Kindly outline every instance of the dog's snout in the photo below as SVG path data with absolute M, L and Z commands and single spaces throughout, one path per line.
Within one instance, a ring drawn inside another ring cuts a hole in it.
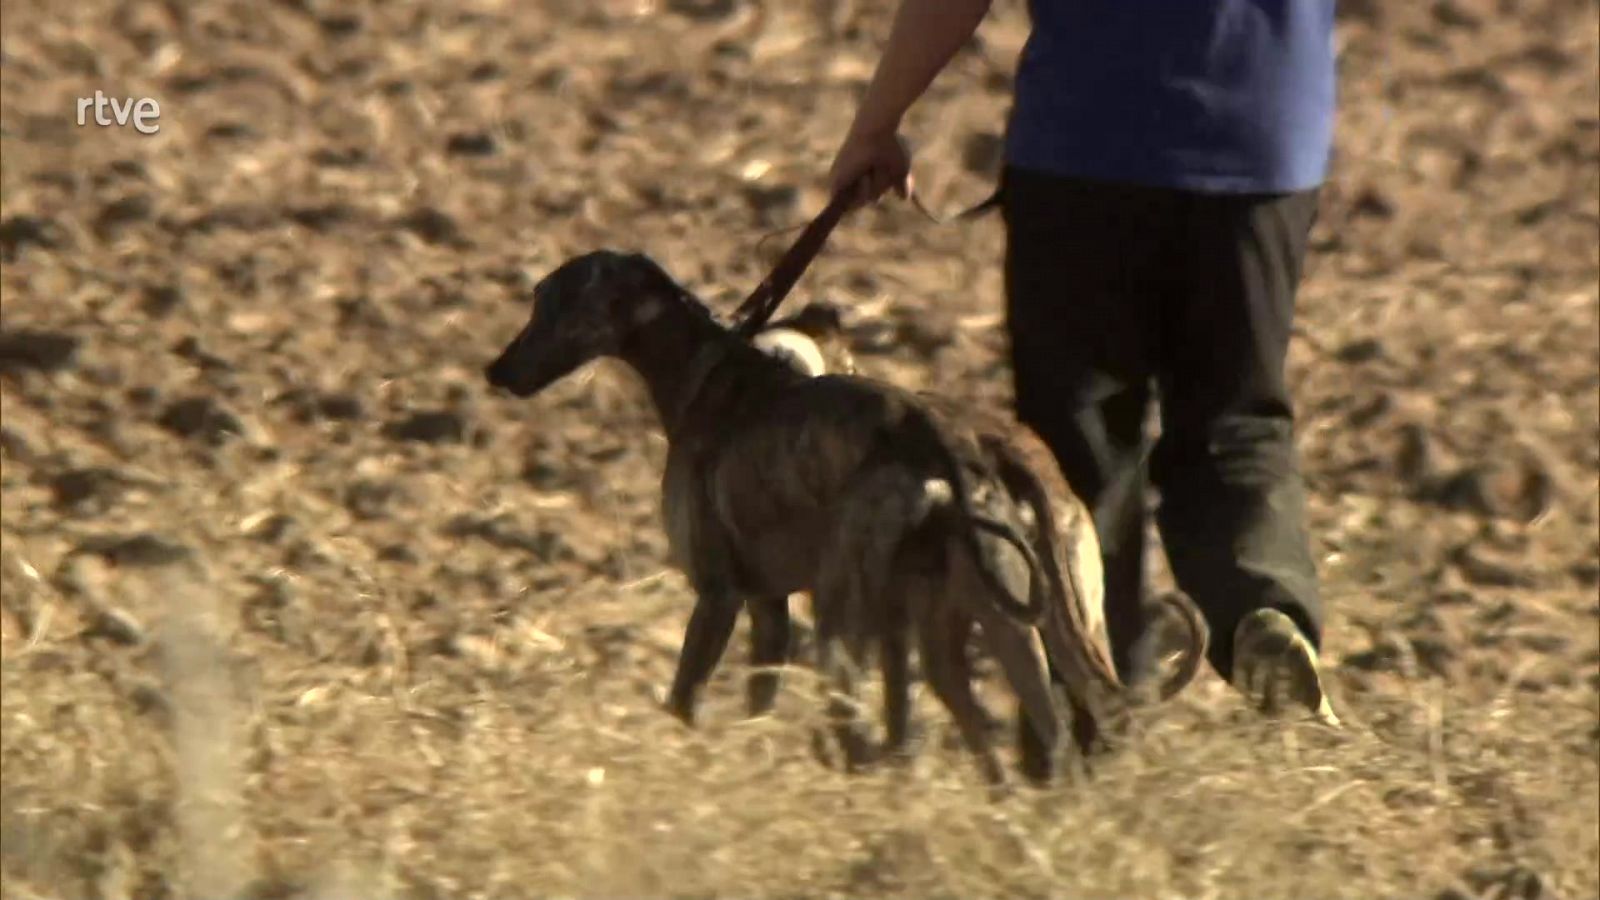
M 491 387 L 505 389 L 520 397 L 531 396 L 595 357 L 598 353 L 592 344 L 563 333 L 559 330 L 536 320 L 523 328 L 484 371 L 486 380 Z
M 508 386 L 508 381 L 505 369 L 503 356 L 488 364 L 484 369 L 484 375 L 487 382 L 492 388 L 504 388 Z
M 483 369 L 485 379 L 491 388 L 505 390 L 519 397 L 530 396 L 552 381 L 550 360 L 547 356 L 533 357 L 527 353 L 525 347 L 514 344 Z
M 519 394 L 529 375 L 525 361 L 517 359 L 514 353 L 508 351 L 503 353 L 484 368 L 484 375 L 488 385 L 494 389 L 508 390 Z

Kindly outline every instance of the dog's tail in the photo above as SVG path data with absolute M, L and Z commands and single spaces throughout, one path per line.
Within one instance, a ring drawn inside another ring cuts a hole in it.
M 1045 568 L 1032 545 L 1016 526 L 975 510 L 961 463 L 949 446 L 948 437 L 931 417 L 925 413 L 920 417 L 927 428 L 951 489 L 953 505 L 965 525 L 962 532 L 979 573 L 1003 612 L 1026 627 L 1037 627 L 1043 620 L 1049 603 L 1050 587 Z M 999 571 L 996 561 L 980 540 L 980 533 L 987 533 L 1008 543 L 1022 554 L 1029 571 L 1029 587 L 1027 600 L 1018 600 Z
M 1188 639 L 1185 646 L 1181 663 L 1175 672 L 1158 686 L 1156 696 L 1159 701 L 1168 700 L 1186 687 L 1198 674 L 1206 657 L 1210 635 L 1210 630 L 1201 611 L 1188 595 L 1180 591 L 1171 591 L 1162 595 L 1158 602 L 1176 615 L 1185 627 Z
M 1103 619 L 1089 617 L 1091 601 L 1083 564 L 1061 566 L 1060 550 L 1067 549 L 1078 555 L 1087 552 L 1098 556 L 1099 550 L 1086 509 L 1077 527 L 1089 530 L 1075 538 L 1057 522 L 1051 493 L 1026 458 L 1018 458 L 1016 446 L 1002 441 L 998 455 L 1002 479 L 1034 509 L 1049 555 L 1045 561 L 1055 589 L 1061 592 L 1062 608 L 1048 619 L 1044 630 L 1045 642 L 1054 663 L 1063 670 L 1096 679 L 1115 694 L 1126 694 L 1126 687 L 1117 672 L 1105 640 Z M 1193 681 L 1205 661 L 1210 631 L 1200 610 L 1185 593 L 1174 591 L 1163 594 L 1157 602 L 1182 622 L 1186 635 L 1178 670 L 1156 687 L 1156 702 L 1166 702 Z M 1012 437 L 1035 450 L 1035 465 L 1053 465 L 1048 449 L 1023 432 Z M 1061 493 L 1070 493 L 1070 488 L 1057 476 L 1055 486 Z M 1089 543 L 1064 549 L 1059 543 L 1064 540 Z
M 1087 705 L 1089 696 L 1082 679 L 1093 679 L 1111 692 L 1119 694 L 1125 689 L 1111 657 L 1104 630 L 1104 620 L 1091 609 L 1100 602 L 1092 598 L 1082 565 L 1063 564 L 1062 551 L 1068 549 L 1081 555 L 1082 547 L 1062 548 L 1060 542 L 1089 540 L 1095 555 L 1099 553 L 1091 522 L 1081 522 L 1080 527 L 1090 529 L 1086 535 L 1063 534 L 1051 494 L 1035 471 L 1010 442 L 1000 441 L 996 450 L 1003 482 L 1033 509 L 1047 557 L 1044 561 L 1058 608 L 1051 611 L 1041 631 L 1051 663 L 1059 673 L 1072 673 L 1067 682 L 1073 693 Z M 1040 464 L 1054 461 L 1046 458 L 1047 449 L 1040 455 Z M 1024 439 L 1018 434 L 1013 440 Z M 1069 490 L 1063 484 L 1058 489 Z
M 1037 627 L 1043 620 L 1048 604 L 1049 586 L 1042 562 L 1029 542 L 1013 525 L 974 510 L 963 492 L 965 485 L 955 488 L 957 509 L 971 527 L 964 532 L 980 573 L 1003 612 L 1027 627 Z M 1008 543 L 1022 554 L 1029 571 L 1029 589 L 1026 601 L 1017 600 L 997 569 L 992 554 L 988 552 L 979 539 L 979 532 L 986 532 Z

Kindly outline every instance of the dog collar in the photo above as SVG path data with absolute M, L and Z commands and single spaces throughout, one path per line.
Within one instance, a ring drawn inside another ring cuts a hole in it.
M 728 353 L 727 345 L 720 341 L 714 341 L 701 348 L 689 361 L 677 403 L 668 425 L 671 433 L 676 433 L 681 426 L 684 418 L 693 402 L 703 388 L 705 380 L 716 366 Z

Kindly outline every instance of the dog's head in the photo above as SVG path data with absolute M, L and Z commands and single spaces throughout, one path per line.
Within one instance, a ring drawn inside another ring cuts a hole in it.
M 631 330 L 647 325 L 667 303 L 678 301 L 683 292 L 661 268 L 646 256 L 601 250 L 568 259 L 533 288 L 533 311 L 529 321 L 484 372 L 490 385 L 524 397 L 535 394 L 592 360 L 616 354 Z

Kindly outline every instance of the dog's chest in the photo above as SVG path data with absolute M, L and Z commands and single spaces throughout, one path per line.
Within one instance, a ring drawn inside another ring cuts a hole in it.
M 670 448 L 662 482 L 661 509 L 668 542 L 670 564 L 689 575 L 694 582 L 727 578 L 753 591 L 793 591 L 806 587 L 839 493 L 861 461 L 861 451 L 848 452 L 846 447 L 824 447 L 816 428 L 750 430 L 699 447 L 677 446 Z
M 691 574 L 692 551 L 696 537 L 696 518 L 704 513 L 699 488 L 701 483 L 689 461 L 688 454 L 669 452 L 663 477 L 661 495 L 661 509 L 668 546 L 668 564 L 687 574 Z

